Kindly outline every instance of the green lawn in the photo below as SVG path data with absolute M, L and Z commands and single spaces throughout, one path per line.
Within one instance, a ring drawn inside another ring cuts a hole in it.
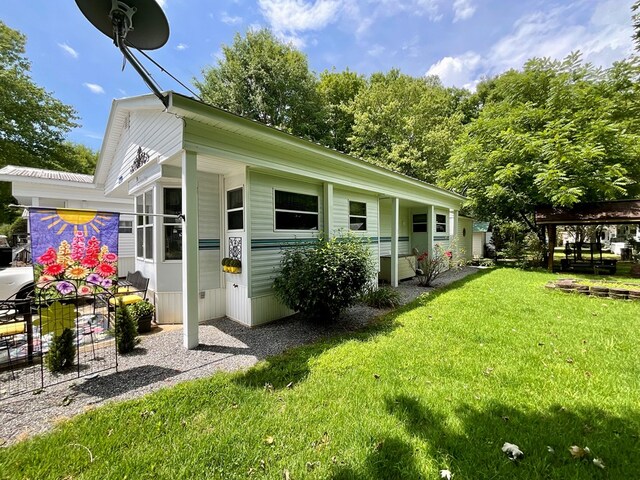
M 59 426 L 54 433 L 0 451 L 0 475 L 9 478 L 154 478 L 271 478 L 398 479 L 439 478 L 438 470 L 449 468 L 456 479 L 637 478 L 640 471 L 640 356 L 638 352 L 640 303 L 571 295 L 543 288 L 545 283 L 558 275 L 497 268 L 464 280 L 438 293 L 420 299 L 365 332 L 299 348 L 265 362 L 245 373 L 225 374 L 168 389 L 138 400 L 100 408 Z M 607 465 L 603 471 L 588 461 L 573 460 L 568 450 L 573 445 L 586 446 Z M 521 464 L 512 464 L 500 450 L 504 442 L 516 443 L 526 454 Z

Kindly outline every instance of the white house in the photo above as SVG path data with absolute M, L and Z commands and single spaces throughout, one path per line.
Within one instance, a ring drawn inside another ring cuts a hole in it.
M 129 197 L 105 197 L 103 187 L 95 183 L 93 175 L 88 175 L 9 165 L 0 170 L 0 181 L 10 182 L 12 186 L 12 194 L 20 204 L 30 206 L 52 207 L 59 208 L 72 208 L 126 212 L 133 212 L 133 200 Z M 124 273 L 135 270 L 135 256 L 133 226 L 134 218 L 130 216 L 122 216 L 120 222 L 118 271 Z
M 405 262 L 413 260 L 412 249 L 431 251 L 436 243 L 448 246 L 455 239 L 471 259 L 473 230 L 472 219 L 457 215 L 465 197 L 374 165 L 170 91 L 166 109 L 153 94 L 113 101 L 93 183 L 96 201 L 103 193 L 107 199 L 129 199 L 138 214 L 132 226 L 135 234 L 135 269 L 149 277 L 160 323 L 184 323 L 184 346 L 191 349 L 198 345 L 198 322 L 226 316 L 251 327 L 292 314 L 275 297 L 271 285 L 278 272 L 282 249 L 325 233 L 350 230 L 368 239 L 382 278 L 386 275 L 393 286 L 399 284 Z M 220 264 L 223 257 L 236 258 L 242 262 L 241 274 L 224 273 Z M 184 214 L 184 218 L 155 216 Z

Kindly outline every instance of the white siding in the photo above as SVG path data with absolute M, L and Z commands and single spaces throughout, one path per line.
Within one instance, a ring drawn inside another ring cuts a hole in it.
M 226 288 L 226 316 L 231 319 L 251 327 L 251 322 L 250 303 L 248 297 L 247 287 L 239 284 L 227 281 Z
M 161 324 L 177 324 L 182 323 L 182 292 L 161 292 L 155 294 L 155 298 L 157 313 L 157 321 Z M 199 322 L 219 318 L 225 316 L 225 289 L 204 290 L 204 298 L 199 297 Z
M 251 321 L 251 326 L 256 326 L 294 314 L 295 312 L 289 309 L 285 306 L 273 295 L 266 295 L 262 296 L 256 297 L 250 299 L 252 316 Z
M 199 250 L 199 291 L 220 288 L 220 263 L 221 259 L 220 242 L 220 203 L 219 180 L 218 175 L 199 172 L 198 177 L 198 222 Z
M 387 199 L 380 201 L 380 256 L 389 256 L 391 253 L 391 201 Z M 411 211 L 408 207 L 404 207 L 401 205 L 399 209 L 399 255 L 406 255 L 411 253 L 410 237 Z
M 138 111 L 132 111 L 130 115 L 129 128 L 124 130 L 119 140 L 113 165 L 109 171 L 105 184 L 105 192 L 108 193 L 116 187 L 126 181 L 131 175 L 130 169 L 139 147 L 149 155 L 149 162 L 159 162 L 178 152 L 182 147 L 182 120 L 171 114 L 162 112 Z
M 323 229 L 322 185 L 268 175 L 252 171 L 249 178 L 250 203 L 251 213 L 250 217 L 251 245 L 251 283 L 250 296 L 254 297 L 271 292 L 272 283 L 277 274 L 281 257 L 281 249 L 286 245 L 298 244 L 308 239 L 317 237 L 318 232 L 304 231 L 275 231 L 274 218 L 274 189 L 318 196 L 319 210 L 319 232 Z
M 459 216 L 458 221 L 458 246 L 462 251 L 464 255 L 465 259 L 469 260 L 469 261 L 473 259 L 473 219 L 465 217 Z

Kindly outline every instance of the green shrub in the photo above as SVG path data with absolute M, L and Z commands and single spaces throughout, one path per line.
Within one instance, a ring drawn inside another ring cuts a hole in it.
M 54 372 L 59 372 L 73 365 L 74 363 L 76 352 L 76 347 L 74 341 L 74 334 L 72 330 L 66 327 L 59 335 L 54 335 L 54 336 L 49 346 L 49 349 L 45 356 L 45 364 L 49 371 Z
M 383 287 L 377 288 L 373 286 L 366 288 L 360 298 L 362 302 L 371 307 L 380 309 L 381 308 L 395 308 L 401 305 L 402 298 L 400 293 L 396 290 L 390 287 Z
M 137 325 L 128 307 L 124 305 L 122 299 L 119 299 L 119 304 L 116 310 L 115 327 L 115 333 L 117 348 L 119 353 L 127 353 L 132 351 L 139 342 L 137 335 Z
M 309 244 L 285 250 L 281 261 L 281 272 L 274 282 L 274 287 L 277 297 L 288 307 L 314 319 L 330 321 L 335 320 L 345 308 L 353 304 L 374 275 L 373 259 L 366 242 L 352 234 L 346 236 L 311 240 Z

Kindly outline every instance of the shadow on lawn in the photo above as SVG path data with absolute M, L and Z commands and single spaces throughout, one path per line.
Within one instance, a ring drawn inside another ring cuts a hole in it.
M 452 283 L 445 287 L 434 290 L 424 290 L 429 296 L 422 296 L 392 312 L 378 318 L 368 325 L 358 328 L 340 322 L 329 325 L 315 325 L 309 322 L 309 328 L 316 328 L 322 330 L 319 339 L 307 345 L 287 350 L 283 353 L 268 357 L 266 361 L 259 364 L 237 377 L 234 381 L 241 386 L 256 388 L 264 388 L 267 384 L 276 389 L 284 388 L 291 383 L 297 384 L 303 381 L 309 374 L 309 360 L 319 356 L 325 352 L 347 341 L 356 341 L 367 342 L 373 340 L 377 337 L 391 332 L 399 326 L 398 317 L 404 313 L 418 307 L 426 306 L 437 297 L 449 291 L 463 286 L 469 282 L 474 281 L 492 270 L 484 270 Z M 274 322 L 273 327 L 271 325 L 259 328 L 277 328 L 278 322 Z
M 105 399 L 114 397 L 135 389 L 149 385 L 156 382 L 162 381 L 182 373 L 181 371 L 153 365 L 145 365 L 106 375 L 87 380 L 71 387 L 75 391 Z
M 486 478 L 636 478 L 640 468 L 640 411 L 630 411 L 620 418 L 597 408 L 589 407 L 566 409 L 559 405 L 533 412 L 525 412 L 498 402 L 482 410 L 470 405 L 463 405 L 455 411 L 456 425 L 452 427 L 450 421 L 418 400 L 405 395 L 399 395 L 386 400 L 387 411 L 401 422 L 406 430 L 415 440 L 427 443 L 430 456 L 436 460 L 439 469 L 449 469 L 457 478 Z M 346 466 L 331 477 L 337 479 L 408 479 L 421 478 L 421 473 L 417 471 L 414 447 L 408 442 L 396 439 L 384 440 L 383 446 L 370 454 L 364 465 L 365 473 L 361 475 Z M 519 464 L 509 461 L 501 449 L 504 442 L 516 443 L 526 456 Z M 578 460 L 573 458 L 568 449 L 573 445 L 590 448 L 593 455 L 591 459 Z M 591 462 L 593 457 L 603 459 L 606 468 L 601 470 Z

